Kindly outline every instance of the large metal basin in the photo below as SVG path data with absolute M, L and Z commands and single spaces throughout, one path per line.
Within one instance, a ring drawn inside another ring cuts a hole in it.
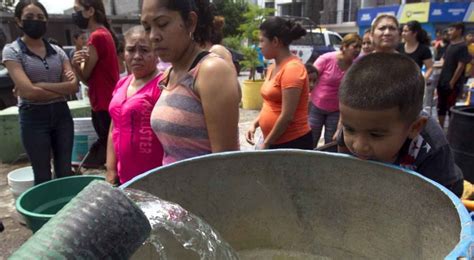
M 145 173 L 122 186 L 146 191 L 167 200 L 175 202 L 207 221 L 238 251 L 260 249 L 274 249 L 298 252 L 337 259 L 436 259 L 465 257 L 470 260 L 469 249 L 472 239 L 472 228 L 470 216 L 459 200 L 451 192 L 415 173 L 384 165 L 360 160 L 351 157 L 326 153 L 291 150 L 241 152 L 212 155 L 184 161 Z M 164 246 L 174 249 L 170 259 L 192 259 L 193 254 L 179 247 L 174 240 L 165 234 Z M 156 259 L 152 249 L 144 247 L 136 253 L 136 259 Z

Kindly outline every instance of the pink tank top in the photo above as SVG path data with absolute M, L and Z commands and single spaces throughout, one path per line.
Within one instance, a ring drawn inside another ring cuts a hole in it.
M 133 74 L 123 78 L 118 82 L 109 107 L 109 111 L 113 122 L 112 136 L 117 160 L 117 168 L 120 182 L 124 183 L 136 176 L 147 171 L 162 165 L 163 149 L 161 144 L 151 128 L 150 121 L 150 117 L 155 104 L 160 96 L 160 90 L 157 85 L 161 77 L 161 74 L 150 81 L 140 89 L 132 96 L 127 98 L 127 90 L 133 78 Z

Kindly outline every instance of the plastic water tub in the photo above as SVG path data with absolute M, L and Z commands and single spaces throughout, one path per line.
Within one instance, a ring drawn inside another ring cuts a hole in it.
M 33 170 L 31 166 L 27 166 L 29 167 L 24 167 L 16 169 L 7 174 L 8 184 L 13 195 L 16 200 L 23 192 L 34 186 L 34 175 Z
M 16 202 L 16 208 L 21 215 L 24 216 L 27 225 L 34 233 L 38 230 L 84 188 L 93 180 L 104 180 L 104 176 L 82 175 L 73 176 L 55 179 L 35 186 L 23 193 Z
M 97 139 L 97 135 L 95 131 L 90 116 L 85 118 L 74 118 L 74 142 L 72 154 L 72 164 L 78 165 L 82 161 L 89 150 L 91 146 Z

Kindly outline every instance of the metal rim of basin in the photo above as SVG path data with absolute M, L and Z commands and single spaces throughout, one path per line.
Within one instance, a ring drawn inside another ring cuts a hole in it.
M 446 257 L 446 259 L 458 259 L 458 257 L 464 257 L 468 254 L 471 244 L 474 245 L 474 228 L 471 216 L 458 197 L 453 193 L 442 185 L 435 182 L 427 178 L 416 172 L 402 168 L 398 166 L 386 164 L 380 162 L 370 161 L 370 163 L 401 170 L 410 174 L 418 177 L 435 186 L 445 194 L 452 202 L 459 216 L 461 228 L 460 237 L 460 241 L 452 251 Z M 349 155 L 316 151 L 309 151 L 293 149 L 279 149 L 277 150 L 255 151 L 236 151 L 210 154 L 187 159 L 154 169 L 148 171 L 135 177 L 126 183 L 123 184 L 118 188 L 125 189 L 135 181 L 143 178 L 150 174 L 152 174 L 158 169 L 162 169 L 173 168 L 192 163 L 196 160 L 213 160 L 217 158 L 221 158 L 225 159 L 229 156 L 243 154 L 253 154 L 257 155 L 260 153 L 274 153 L 274 154 L 291 152 L 297 154 L 309 154 L 316 153 L 325 156 L 333 156 L 347 159 L 348 160 L 361 160 Z

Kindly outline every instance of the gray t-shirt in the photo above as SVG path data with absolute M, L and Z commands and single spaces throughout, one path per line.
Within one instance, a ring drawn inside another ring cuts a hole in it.
M 3 50 L 2 62 L 9 61 L 14 61 L 21 64 L 26 74 L 32 83 L 45 82 L 57 83 L 62 81 L 63 67 L 64 62 L 68 60 L 68 58 L 64 51 L 58 46 L 50 44 L 44 40 L 46 48 L 46 57 L 43 58 L 31 52 L 23 41 L 19 37 L 17 40 L 5 46 Z M 65 97 L 61 97 L 50 101 L 34 102 L 23 98 L 19 98 L 19 105 L 24 104 L 48 104 L 56 102 L 65 101 Z
M 417 137 L 413 139 L 407 139 L 401 149 L 398 156 L 397 160 L 394 164 L 406 169 L 413 170 L 430 179 L 445 186 L 449 186 L 463 179 L 463 175 L 459 168 L 455 166 L 454 157 L 451 149 L 444 133 L 437 122 L 432 117 L 428 117 L 427 124 Z M 337 139 L 339 146 L 345 146 L 343 134 L 339 134 Z M 428 116 L 423 113 L 422 116 Z

